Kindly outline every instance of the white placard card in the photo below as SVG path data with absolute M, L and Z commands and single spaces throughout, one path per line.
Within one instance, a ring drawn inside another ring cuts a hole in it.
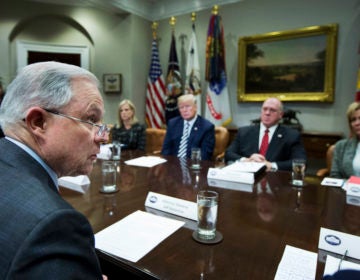
M 197 221 L 197 203 L 189 201 L 168 196 L 153 192 L 149 192 L 145 202 L 145 206 L 160 210 L 166 212 L 183 217 Z

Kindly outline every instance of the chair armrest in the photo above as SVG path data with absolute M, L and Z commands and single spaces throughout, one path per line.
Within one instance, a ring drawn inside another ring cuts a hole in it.
M 329 175 L 329 170 L 326 168 L 321 168 L 323 169 L 319 169 L 316 173 L 317 176 L 320 177 L 324 177 Z

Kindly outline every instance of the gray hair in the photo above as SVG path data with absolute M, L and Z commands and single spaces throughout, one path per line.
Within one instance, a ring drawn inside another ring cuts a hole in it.
M 25 118 L 28 110 L 32 107 L 36 106 L 48 109 L 59 109 L 68 104 L 73 96 L 71 81 L 75 78 L 84 78 L 94 83 L 98 88 L 100 87 L 98 79 L 90 72 L 77 66 L 56 62 L 40 62 L 25 66 L 17 75 L 8 87 L 0 109 L 0 125 L 4 130 L 17 123 Z

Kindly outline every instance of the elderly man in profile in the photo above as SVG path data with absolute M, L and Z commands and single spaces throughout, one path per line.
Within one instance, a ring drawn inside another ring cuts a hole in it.
M 225 153 L 225 162 L 232 162 L 237 160 L 246 161 L 262 162 L 266 164 L 267 171 L 285 170 L 292 171 L 292 160 L 296 158 L 306 159 L 306 153 L 301 140 L 301 135 L 297 130 L 278 124 L 283 115 L 283 103 L 277 98 L 269 98 L 263 102 L 261 110 L 260 124 L 247 126 L 239 128 L 236 137 L 227 149 Z
M 213 124 L 197 114 L 197 108 L 195 96 L 191 94 L 180 95 L 178 99 L 178 106 L 181 116 L 175 117 L 169 120 L 165 137 L 161 153 L 164 155 L 176 155 L 180 158 L 190 158 L 191 152 L 191 148 L 201 148 L 201 158 L 204 160 L 211 160 L 215 144 L 215 128 Z
M 0 262 L 0 279 L 107 279 L 102 274 L 95 250 L 92 228 L 86 218 L 60 197 L 58 190 L 58 177 L 88 174 L 92 171 L 93 165 L 100 150 L 100 143 L 108 140 L 108 128 L 101 123 L 104 112 L 103 100 L 99 91 L 99 82 L 93 74 L 79 67 L 55 62 L 42 62 L 29 65 L 23 68 L 8 88 L 0 110 L 0 122 L 5 134 L 5 138 L 0 139 L 0 229 L 0 245 L 1 249 Z

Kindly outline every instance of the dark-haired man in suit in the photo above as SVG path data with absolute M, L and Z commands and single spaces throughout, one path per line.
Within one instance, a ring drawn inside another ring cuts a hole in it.
M 215 134 L 214 125 L 210 122 L 197 114 L 196 98 L 191 94 L 180 95 L 178 99 L 178 106 L 181 116 L 175 117 L 169 120 L 161 154 L 166 155 L 176 155 L 180 158 L 190 158 L 191 154 L 191 148 L 198 147 L 196 148 L 201 148 L 201 156 L 202 160 L 211 160 L 215 144 Z
M 283 106 L 281 101 L 277 98 L 269 98 L 263 102 L 261 110 L 260 124 L 240 127 L 234 140 L 227 149 L 225 155 L 225 161 L 230 162 L 238 160 L 245 161 L 264 162 L 267 167 L 267 171 L 285 170 L 292 171 L 292 159 L 299 158 L 306 159 L 306 153 L 302 143 L 300 134 L 297 130 L 278 124 L 283 115 Z

